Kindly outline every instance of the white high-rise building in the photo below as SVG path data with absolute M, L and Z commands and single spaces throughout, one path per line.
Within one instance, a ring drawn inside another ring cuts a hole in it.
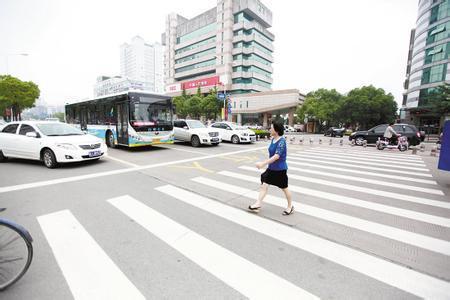
M 120 56 L 121 76 L 136 81 L 143 82 L 149 87 L 150 91 L 158 93 L 164 93 L 164 52 L 163 47 L 160 43 L 149 44 L 145 43 L 144 39 L 139 36 L 135 36 L 132 40 L 130 44 L 126 43 L 122 44 L 120 48 Z

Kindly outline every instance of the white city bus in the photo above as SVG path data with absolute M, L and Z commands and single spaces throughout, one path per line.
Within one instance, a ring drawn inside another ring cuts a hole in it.
M 66 123 L 72 124 L 89 133 L 103 139 L 109 147 L 114 147 L 118 145 L 130 147 L 134 147 L 158 144 L 173 143 L 174 138 L 173 133 L 173 107 L 171 98 L 167 96 L 149 93 L 142 91 L 127 91 L 119 94 L 104 96 L 81 102 L 66 105 L 65 110 Z

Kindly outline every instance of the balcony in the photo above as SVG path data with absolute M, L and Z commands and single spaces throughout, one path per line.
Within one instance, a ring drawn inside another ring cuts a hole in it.
M 273 69 L 270 65 L 266 65 L 254 60 L 248 59 L 250 60 L 234 60 L 233 63 L 233 67 L 242 66 L 255 66 L 264 70 L 270 73 L 273 73 Z
M 260 24 L 254 21 L 244 21 L 236 23 L 233 26 L 233 31 L 236 31 L 242 29 L 246 30 L 255 29 L 259 31 L 265 35 L 270 39 L 273 41 L 275 38 L 274 34 L 270 32 L 266 29 Z
M 241 47 L 239 48 L 233 48 L 232 53 L 232 55 L 241 54 L 255 54 L 271 62 L 272 64 L 274 61 L 273 56 L 266 53 L 255 47 Z
M 239 71 L 241 72 L 233 72 L 232 74 L 232 78 L 253 78 L 257 79 L 273 84 L 273 79 L 262 74 L 254 72 L 245 72 Z

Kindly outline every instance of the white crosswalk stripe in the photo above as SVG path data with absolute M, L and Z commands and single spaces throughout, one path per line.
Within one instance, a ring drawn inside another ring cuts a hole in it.
M 146 299 L 114 263 L 77 220 L 70 211 L 65 210 L 58 212 L 41 216 L 37 218 L 43 232 L 51 248 L 59 266 L 75 299 Z
M 319 208 L 302 203 L 298 203 L 294 201 L 293 204 L 298 212 L 312 216 L 321 219 L 368 232 L 419 247 L 435 252 L 441 253 L 445 255 L 450 255 L 450 242 L 441 240 L 423 235 L 414 233 L 408 231 L 385 225 L 368 221 L 358 218 Z M 198 177 L 191 179 L 195 182 L 232 193 L 255 200 L 258 198 L 258 192 L 248 189 L 203 177 Z M 285 207 L 286 199 L 270 195 L 267 195 L 264 202 L 281 207 Z
M 317 297 L 287 281 L 239 256 L 163 215 L 129 196 L 125 196 L 107 200 L 111 204 L 138 223 L 150 232 L 182 254 L 221 280 L 247 297 L 257 299 L 318 299 Z
M 410 190 L 437 195 L 444 195 L 443 191 L 436 189 L 424 188 L 416 186 L 409 185 L 383 181 L 380 180 L 370 179 L 358 177 L 339 174 L 312 170 L 294 167 L 289 167 L 290 170 L 300 171 L 299 172 L 312 174 L 335 178 L 351 180 L 351 181 L 367 183 L 378 185 L 387 186 L 402 189 Z
M 424 172 L 428 172 L 430 171 L 426 168 L 422 168 L 406 166 L 401 166 L 392 164 L 371 162 L 366 160 L 356 160 L 352 158 L 343 157 L 342 155 L 340 156 L 335 156 L 315 154 L 313 154 L 315 155 L 302 153 L 303 154 L 291 154 L 290 157 L 293 158 L 297 157 L 304 158 L 316 158 L 333 161 L 346 162 L 347 162 L 347 164 L 353 163 L 351 164 L 357 164 L 373 166 L 389 168 L 401 169 L 419 171 Z
M 311 149 L 332 151 L 335 152 L 350 153 L 383 157 L 389 157 L 408 160 L 422 160 L 421 156 L 411 155 L 406 153 L 402 153 L 395 150 L 393 151 L 383 151 L 377 150 L 374 146 L 373 148 L 353 147 L 330 147 L 326 146 L 318 147 L 316 146 L 309 149 Z
M 413 182 L 426 184 L 437 185 L 437 182 L 433 180 L 420 179 L 416 178 L 408 177 L 397 175 L 392 175 L 381 173 L 369 172 L 365 171 L 361 171 L 348 168 L 342 168 L 322 165 L 303 162 L 293 161 L 288 161 L 288 165 L 290 165 L 310 167 L 335 171 L 340 171 L 344 172 L 377 177 L 387 178 L 396 180 L 409 181 Z M 289 168 L 292 169 L 292 167 Z
M 367 188 L 346 184 L 303 176 L 296 175 L 290 174 L 289 177 L 291 178 L 300 180 L 304 182 L 316 183 L 318 184 L 340 188 L 375 195 L 382 197 L 387 197 L 398 200 L 411 202 L 421 204 L 450 209 L 450 202 L 447 202 L 427 199 L 427 198 L 411 196 L 402 194 L 389 192 Z M 253 177 L 237 173 L 228 171 L 222 171 L 218 173 L 223 175 L 237 178 L 253 182 L 259 182 L 258 178 Z M 254 168 L 242 166 L 250 171 L 261 172 Z
M 312 157 L 302 157 L 289 155 L 288 158 L 289 160 L 316 163 L 329 165 L 342 166 L 360 169 L 369 170 L 380 171 L 381 174 L 386 173 L 390 173 L 406 175 L 412 175 L 422 177 L 432 177 L 432 175 L 427 173 L 418 172 L 414 172 L 403 170 L 397 170 L 393 168 L 379 167 L 365 166 L 356 164 L 352 164 L 327 160 L 319 158 L 315 159 Z
M 410 162 L 423 163 L 422 158 L 417 156 L 407 156 L 400 154 L 401 155 L 396 155 L 392 153 L 388 154 L 380 154 L 383 152 L 377 151 L 378 152 L 372 151 L 363 151 L 365 150 L 358 151 L 354 151 L 348 148 L 344 149 L 333 149 L 321 147 L 315 147 L 315 148 L 303 150 L 310 152 L 319 152 L 339 154 L 344 154 L 347 156 L 363 157 L 367 158 L 368 157 L 388 160 L 399 161 Z M 302 152 L 304 151 L 299 151 Z
M 338 264 L 402 290 L 423 298 L 442 299 L 446 299 L 448 295 L 447 292 L 450 288 L 450 283 L 444 281 L 395 264 L 376 257 L 330 241 L 266 219 L 259 217 L 199 195 L 170 185 L 157 188 L 157 190 L 179 200 L 202 210 L 258 232 Z
M 308 149 L 304 151 L 297 151 L 297 154 L 308 154 L 325 155 L 329 157 L 333 157 L 342 158 L 344 154 L 346 159 L 354 161 L 365 161 L 383 163 L 387 163 L 397 165 L 413 166 L 422 167 L 426 167 L 425 163 L 420 161 L 413 161 L 415 162 L 394 159 L 388 158 L 375 158 L 369 155 L 362 156 L 358 155 L 340 153 L 325 151 Z

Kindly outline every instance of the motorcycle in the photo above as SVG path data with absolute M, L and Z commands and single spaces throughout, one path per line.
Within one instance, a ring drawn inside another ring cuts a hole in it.
M 376 144 L 378 150 L 391 149 L 397 149 L 402 152 L 406 151 L 409 147 L 409 143 L 408 142 L 407 137 L 406 137 L 399 135 L 398 134 L 397 143 L 395 144 L 391 144 L 388 139 L 381 140 L 380 137 L 378 140 Z

